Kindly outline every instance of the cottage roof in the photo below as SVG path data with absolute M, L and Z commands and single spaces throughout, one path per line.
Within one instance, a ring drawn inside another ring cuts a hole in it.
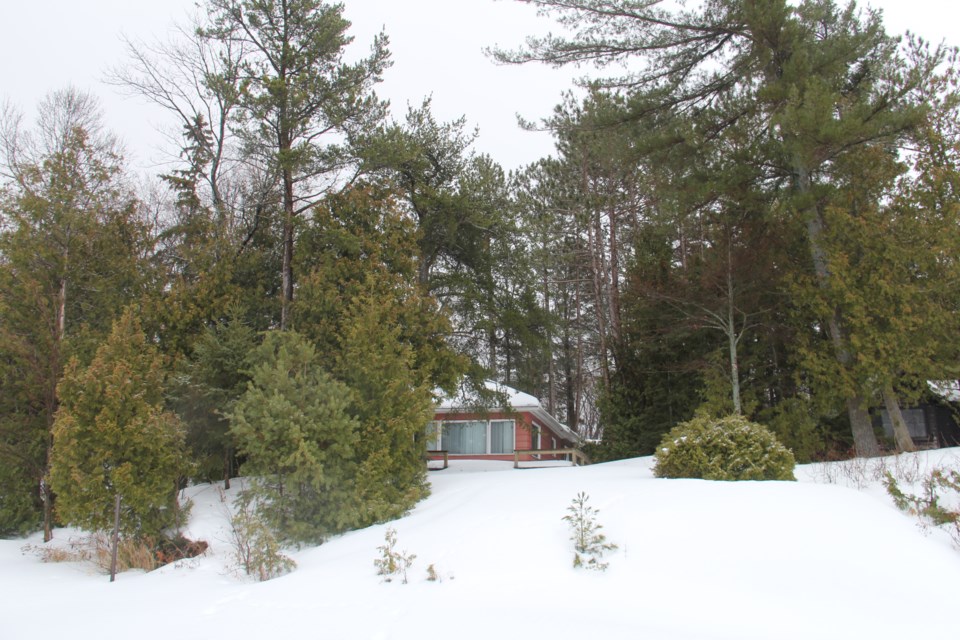
M 490 391 L 507 396 L 510 408 L 516 409 L 542 406 L 538 399 L 531 395 L 517 390 L 511 387 L 487 379 L 483 385 Z M 478 399 L 472 390 L 463 390 L 456 396 L 442 398 L 438 406 L 439 409 L 458 410 L 478 403 Z
M 579 442 L 580 438 L 577 434 L 546 411 L 536 397 L 513 388 L 487 379 L 483 385 L 489 390 L 506 396 L 510 411 L 530 413 L 537 420 L 557 433 L 575 442 Z M 475 393 L 462 389 L 460 394 L 452 397 L 445 397 L 441 399 L 436 409 L 437 413 L 451 413 L 462 412 L 479 403 Z M 491 412 L 505 407 L 487 407 Z

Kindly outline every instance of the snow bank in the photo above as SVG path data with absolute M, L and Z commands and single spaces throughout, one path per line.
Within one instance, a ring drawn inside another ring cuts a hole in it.
M 799 468 L 800 483 L 725 483 L 653 479 L 648 458 L 586 467 L 513 471 L 511 463 L 453 462 L 450 469 L 431 473 L 434 494 L 401 520 L 344 535 L 322 546 L 293 553 L 299 568 L 290 575 L 262 584 L 240 579 L 231 571 L 223 506 L 214 487 L 192 488 L 194 504 L 189 533 L 211 543 L 209 555 L 148 573 L 123 573 L 114 584 L 80 564 L 45 564 L 20 550 L 26 541 L 0 541 L 0 639 L 24 640 L 43 637 L 161 640 L 172 638 L 270 638 L 293 634 L 311 638 L 418 639 L 430 636 L 482 639 L 550 636 L 559 640 L 601 635 L 605 638 L 692 640 L 887 639 L 956 637 L 955 586 L 960 576 L 960 555 L 944 536 L 923 534 L 912 519 L 896 511 L 872 483 L 866 492 L 844 486 L 839 472 L 828 485 L 826 467 Z M 609 540 L 619 545 L 605 574 L 574 570 L 567 526 L 561 519 L 577 492 L 586 491 Z M 372 564 L 388 526 L 398 530 L 397 549 L 417 554 L 408 584 L 381 582 Z M 426 581 L 426 567 L 433 564 L 442 581 Z

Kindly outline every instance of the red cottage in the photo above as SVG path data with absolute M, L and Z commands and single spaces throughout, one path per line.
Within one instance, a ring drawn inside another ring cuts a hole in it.
M 570 452 L 579 446 L 580 440 L 576 434 L 546 411 L 534 396 L 488 381 L 487 388 L 505 394 L 508 398 L 509 408 L 495 408 L 481 414 L 464 407 L 471 404 L 470 399 L 445 399 L 436 407 L 434 419 L 428 428 L 428 446 L 433 460 L 441 460 L 446 453 L 451 459 L 521 461 L 573 459 L 578 462 L 581 454 L 574 455 Z M 552 453 L 558 450 L 569 450 L 562 453 Z

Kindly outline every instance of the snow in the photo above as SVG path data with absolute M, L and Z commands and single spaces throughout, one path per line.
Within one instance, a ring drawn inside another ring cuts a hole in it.
M 23 640 L 39 637 L 158 640 L 226 637 L 238 639 L 286 637 L 393 640 L 450 637 L 469 639 L 541 637 L 563 640 L 599 635 L 606 639 L 735 640 L 957 638 L 955 599 L 960 570 L 960 555 L 944 532 L 919 528 L 916 519 L 896 510 L 879 485 L 880 463 L 863 461 L 799 467 L 797 483 L 662 480 L 653 478 L 651 458 L 581 467 L 514 470 L 510 462 L 452 461 L 449 469 L 430 473 L 434 493 L 401 520 L 346 534 L 320 546 L 291 552 L 299 567 L 292 574 L 264 583 L 251 582 L 232 571 L 224 508 L 215 486 L 197 486 L 188 491 L 194 503 L 187 535 L 211 543 L 207 555 L 153 571 L 122 573 L 114 584 L 86 564 L 46 564 L 20 549 L 26 544 L 40 545 L 40 538 L 0 541 L 0 639 Z M 611 563 L 606 573 L 575 570 L 568 526 L 561 519 L 579 491 L 586 491 L 608 538 L 620 548 L 604 557 Z M 397 550 L 417 554 L 406 584 L 382 581 L 372 564 L 388 526 L 397 530 Z M 885 468 L 916 477 L 936 464 L 959 464 L 960 449 L 884 460 Z M 80 532 L 58 529 L 55 544 L 62 545 Z M 425 580 L 429 563 L 441 574 L 439 583 Z
M 517 390 L 511 387 L 488 380 L 483 385 L 490 391 L 500 393 L 505 395 L 508 401 L 508 405 L 513 409 L 529 409 L 542 407 L 540 401 L 532 395 Z M 476 395 L 469 392 L 463 392 L 459 396 L 443 398 L 438 406 L 439 410 L 454 410 L 477 403 Z

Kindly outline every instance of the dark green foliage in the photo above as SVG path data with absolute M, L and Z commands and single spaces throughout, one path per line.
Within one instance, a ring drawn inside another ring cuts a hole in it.
M 956 63 L 949 50 L 886 35 L 879 11 L 833 0 L 769 1 L 719 0 L 697 3 L 667 3 L 626 0 L 524 0 L 563 25 L 562 34 L 530 38 L 522 51 L 495 51 L 501 62 L 596 65 L 603 72 L 623 66 L 623 76 L 593 80 L 583 110 L 558 108 L 572 117 L 553 120 L 563 154 L 571 143 L 617 132 L 601 152 L 616 157 L 618 144 L 630 140 L 635 157 L 618 165 L 644 169 L 613 194 L 642 192 L 637 210 L 642 228 L 663 223 L 670 233 L 664 269 L 681 274 L 655 293 L 661 305 L 684 309 L 687 320 L 727 334 L 728 366 L 721 377 L 717 351 L 692 351 L 704 364 L 704 402 L 709 408 L 772 418 L 781 402 L 800 402 L 820 394 L 804 411 L 791 406 L 784 412 L 830 419 L 844 408 L 857 451 L 869 455 L 879 450 L 866 412 L 880 389 L 885 404 L 895 405 L 905 380 L 911 388 L 957 360 L 943 345 L 954 345 L 955 295 L 940 295 L 939 285 L 956 279 L 938 272 L 952 268 L 956 230 L 951 209 L 935 202 L 919 216 L 896 200 L 914 182 L 932 186 L 953 171 L 950 147 L 956 145 L 955 112 L 955 75 L 938 73 Z M 595 95 L 623 97 L 624 108 L 599 124 L 587 117 Z M 591 184 L 590 156 L 568 168 L 581 177 L 589 198 L 601 199 L 609 192 L 602 182 Z M 926 154 L 927 141 L 916 137 L 923 130 L 945 132 L 952 142 Z M 902 148 L 914 150 L 909 157 L 937 170 L 907 173 Z M 608 400 L 619 409 L 624 391 L 610 377 Z M 818 433 L 804 421 L 804 448 L 816 449 Z M 607 412 L 620 427 L 638 411 Z M 715 295 L 724 274 L 728 284 L 726 300 Z M 631 351 L 620 350 L 614 368 L 625 365 Z M 634 290 L 623 295 L 625 311 L 631 296 L 647 292 Z M 598 367 L 609 359 L 601 343 Z M 642 357 L 634 368 L 642 370 L 648 362 Z M 639 394 L 654 385 L 636 385 Z M 927 241 L 929 231 L 942 242 Z
M 301 242 L 312 254 L 313 267 L 301 284 L 294 310 L 295 324 L 316 342 L 320 360 L 331 374 L 350 389 L 349 413 L 360 421 L 360 438 L 355 459 L 360 466 L 356 484 L 360 523 L 368 524 L 400 516 L 426 494 L 423 427 L 432 416 L 433 388 L 450 388 L 464 368 L 464 361 L 444 343 L 450 326 L 433 299 L 413 281 L 416 265 L 411 256 L 416 255 L 415 230 L 398 212 L 389 196 L 368 185 L 329 198 Z
M 791 452 L 781 445 L 766 428 L 738 416 L 716 418 L 701 415 L 677 426 L 662 439 L 656 453 L 655 476 L 663 478 L 697 478 L 711 480 L 795 480 L 794 473 L 795 461 Z
M 353 37 L 346 35 L 351 23 L 343 17 L 344 5 L 313 0 L 208 0 L 208 24 L 200 32 L 203 37 L 231 45 L 228 49 L 241 78 L 230 90 L 236 92 L 240 117 L 233 128 L 245 145 L 245 160 L 266 175 L 275 176 L 282 215 L 281 246 L 281 329 L 290 328 L 290 308 L 294 295 L 294 249 L 300 215 L 311 207 L 336 179 L 335 173 L 354 162 L 355 155 L 349 142 L 378 125 L 387 107 L 372 91 L 390 62 L 384 34 L 374 38 L 369 57 L 348 63 L 347 48 Z M 349 143 L 325 142 L 335 135 L 341 136 Z
M 695 339 L 686 341 L 661 336 L 659 340 L 655 337 L 620 357 L 621 365 L 612 377 L 610 385 L 601 398 L 599 405 L 603 422 L 603 438 L 597 448 L 598 460 L 613 460 L 652 454 L 663 435 L 680 420 L 689 419 L 702 401 L 703 383 L 702 372 L 690 364 L 687 358 L 695 359 L 696 354 L 690 352 L 698 343 Z
M 336 357 L 338 377 L 351 389 L 351 412 L 360 421 L 361 437 L 358 449 L 359 466 L 357 484 L 361 523 L 365 524 L 398 518 L 429 492 L 426 480 L 424 426 L 432 418 L 433 396 L 428 375 L 416 368 L 416 352 L 402 337 L 402 328 L 397 322 L 400 310 L 395 301 L 378 296 L 371 292 L 353 300 L 347 308 L 340 353 Z
M 114 521 L 114 499 L 118 494 L 122 498 L 121 528 L 124 533 L 137 537 L 158 536 L 163 529 L 175 523 L 177 514 L 177 482 L 184 469 L 182 426 L 176 416 L 163 410 L 163 362 L 155 347 L 147 342 L 132 311 L 128 309 L 114 325 L 112 332 L 86 368 L 74 359 L 68 366 L 58 389 L 61 402 L 53 428 L 54 442 L 51 458 L 50 482 L 58 497 L 57 512 L 63 522 L 98 531 L 111 529 Z
M 192 358 L 185 366 L 183 380 L 174 390 L 175 396 L 173 404 L 187 427 L 187 444 L 195 464 L 195 477 L 203 481 L 222 479 L 228 483 L 235 470 L 233 440 L 228 436 L 229 424 L 228 416 L 234 403 L 246 389 L 248 356 L 258 343 L 258 336 L 242 319 L 238 310 L 231 310 L 229 319 L 206 329 L 195 342 Z
M 600 407 L 604 429 L 603 438 L 598 448 L 602 459 L 610 460 L 652 454 L 663 435 L 674 425 L 691 417 L 696 407 L 702 403 L 705 383 L 701 363 L 703 353 L 710 348 L 708 335 L 685 321 L 681 314 L 661 300 L 644 292 L 653 288 L 667 290 L 671 289 L 674 267 L 669 237 L 663 228 L 651 224 L 638 237 L 635 258 L 624 293 L 622 334 L 617 348 L 619 364 L 601 398 Z
M 0 537 L 11 536 L 26 534 L 37 529 L 41 522 L 39 507 L 35 498 L 37 490 L 37 483 L 33 481 L 30 475 L 17 465 L 12 464 L 0 464 Z
M 392 317 L 391 326 L 382 329 L 394 331 L 394 339 L 412 349 L 415 374 L 435 387 L 452 391 L 467 365 L 464 358 L 453 351 L 447 341 L 451 328 L 447 314 L 438 308 L 437 301 L 416 284 L 418 231 L 415 224 L 402 213 L 392 192 L 369 184 L 362 184 L 327 198 L 315 212 L 313 222 L 302 231 L 301 244 L 307 257 L 302 262 L 304 273 L 294 310 L 294 322 L 298 330 L 314 340 L 326 366 L 332 367 L 352 322 L 346 307 L 354 300 L 374 298 Z M 343 373 L 338 369 L 334 374 L 340 380 Z M 349 357 L 342 362 L 355 362 Z
M 348 387 L 334 380 L 323 370 L 315 348 L 306 338 L 292 331 L 266 333 L 263 343 L 249 355 L 249 386 L 232 410 L 230 433 L 245 459 L 243 473 L 254 477 L 249 493 L 258 513 L 282 539 L 300 542 L 318 542 L 330 535 L 358 525 L 360 518 L 356 497 L 357 453 L 361 425 L 349 413 L 351 395 Z

